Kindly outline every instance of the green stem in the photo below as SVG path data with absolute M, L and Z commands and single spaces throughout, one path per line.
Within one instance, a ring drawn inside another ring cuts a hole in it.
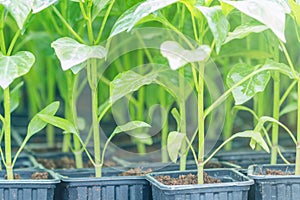
M 204 68 L 204 64 L 202 64 L 200 65 L 199 76 L 198 80 L 199 82 L 198 103 L 198 161 L 197 165 L 198 173 L 198 184 L 203 184 L 204 182 L 203 178 L 204 168 L 204 149 L 205 129 L 205 125 L 204 120 L 205 122 L 204 111 Z
M 224 127 L 224 138 L 225 140 L 231 137 L 232 133 L 233 124 L 233 120 L 232 111 L 231 113 L 233 100 L 234 99 L 230 98 L 225 102 L 226 104 L 226 119 Z M 232 142 L 228 142 L 228 144 L 227 142 L 224 148 L 226 152 L 232 149 Z
M 5 143 L 5 161 L 6 165 L 7 177 L 8 180 L 12 180 L 13 178 L 13 168 L 12 164 L 11 145 L 11 125 L 10 106 L 10 91 L 8 86 L 5 90 L 4 88 L 4 103 L 5 121 L 4 127 L 5 129 L 5 139 L 4 137 Z
M 47 71 L 47 95 L 48 93 L 47 100 L 48 98 L 47 103 L 49 104 L 54 101 L 55 97 L 55 72 L 52 60 L 51 58 L 47 58 L 47 64 L 48 64 L 46 69 Z M 55 136 L 54 127 L 51 125 L 47 125 L 46 129 L 47 141 L 49 147 L 54 147 L 55 143 Z
M 166 114 L 165 122 L 167 123 L 163 124 L 164 123 L 162 120 L 162 130 L 161 135 L 162 133 L 161 146 L 161 152 L 162 162 L 164 163 L 168 162 L 167 142 L 167 141 L 169 129 L 168 118 L 168 114 Z M 167 104 L 166 93 L 163 89 L 164 88 L 160 88 L 159 92 L 160 96 L 159 94 L 161 105 L 164 107 L 162 108 L 167 108 Z
M 300 175 L 300 80 L 298 80 L 298 96 L 297 100 L 298 98 L 298 102 L 297 119 L 297 139 L 296 156 L 296 162 L 295 175 Z
M 181 68 L 179 71 L 180 75 L 179 73 L 180 95 L 180 99 L 181 105 L 180 105 L 181 123 L 180 132 L 184 134 L 186 138 L 186 116 L 185 97 L 185 81 L 184 77 L 185 75 L 184 68 Z M 187 152 L 186 151 L 186 141 L 183 141 L 182 143 L 180 153 L 181 151 L 180 164 L 180 169 L 181 171 L 186 169 Z
M 277 120 L 279 120 L 280 104 L 280 76 L 279 72 L 275 72 L 273 78 L 274 83 L 274 87 L 273 94 L 274 92 L 273 109 L 273 118 Z M 278 143 L 278 124 L 274 123 L 273 122 L 272 133 L 272 140 L 271 159 L 271 164 L 276 164 L 277 162 Z
M 0 45 L 1 51 L 5 56 L 6 52 L 6 47 L 4 33 L 4 29 L 5 17 L 5 13 L 4 9 L 2 5 L 0 5 L 1 12 L 0 15 L 1 13 L 0 26 L 0 38 L 1 43 Z
M 145 98 L 144 100 L 145 94 L 145 89 L 142 87 L 138 92 L 138 102 L 137 115 L 137 119 L 142 121 L 144 117 L 143 118 L 144 108 L 144 104 Z M 136 139 L 138 153 L 141 155 L 145 155 L 146 153 L 146 148 L 144 143 L 138 139 Z

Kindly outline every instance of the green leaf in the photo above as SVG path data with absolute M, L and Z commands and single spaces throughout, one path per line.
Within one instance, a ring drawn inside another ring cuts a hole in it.
M 54 102 L 52 103 L 46 107 L 41 111 L 34 116 L 30 122 L 28 126 L 27 133 L 27 137 L 31 137 L 32 136 L 36 133 L 43 129 L 47 124 L 48 123 L 40 119 L 39 115 L 46 115 L 50 117 L 51 116 L 55 115 L 59 107 L 59 102 Z
M 37 13 L 45 9 L 58 1 L 59 0 L 34 0 L 33 2 L 32 9 L 33 13 Z
M 111 0 L 93 0 L 94 7 L 93 8 L 93 19 L 95 19 L 99 14 L 106 6 Z
M 84 66 L 81 65 L 79 70 L 77 65 L 84 64 L 84 62 L 88 60 L 88 59 L 95 58 L 101 59 L 105 57 L 106 57 L 107 52 L 105 48 L 99 45 L 95 46 L 89 46 L 82 44 L 71 38 L 65 37 L 58 39 L 51 44 L 51 45 L 54 49 L 58 58 L 59 58 L 62 68 L 64 71 L 70 69 L 75 68 L 75 72 L 74 70 L 73 73 L 78 73 Z
M 1 52 L 0 55 L 0 86 L 4 89 L 8 87 L 16 78 L 20 77 L 28 72 L 33 65 L 35 61 L 35 57 L 32 53 L 25 51 L 21 51 L 23 52 L 18 52 L 17 54 L 10 56 L 4 56 Z
M 167 145 L 167 150 L 170 158 L 172 162 L 176 163 L 177 160 L 180 153 L 181 146 L 185 138 L 185 136 L 184 134 L 179 132 L 173 131 L 168 134 Z
M 37 115 L 39 119 L 46 123 L 50 124 L 63 130 L 64 130 L 64 133 L 67 133 L 78 134 L 78 133 L 74 125 L 74 124 L 67 120 L 63 118 L 47 114 L 41 113 Z
M 222 10 L 220 6 L 207 7 L 201 6 L 196 6 L 196 8 L 200 10 L 207 20 L 209 27 L 213 35 L 216 42 L 216 52 L 219 53 L 221 47 L 226 38 L 228 32 L 230 27 L 228 20 L 222 12 Z
M 298 106 L 297 102 L 293 102 L 289 104 L 284 107 L 280 112 L 280 116 L 287 114 L 291 112 L 296 111 L 298 110 Z
M 152 127 L 148 124 L 144 122 L 140 121 L 133 121 L 129 122 L 123 125 L 119 126 L 117 126 L 114 130 L 112 134 L 114 135 L 120 133 L 129 131 L 139 128 L 148 128 Z
M 236 28 L 235 29 L 234 31 L 229 33 L 224 43 L 224 44 L 236 39 L 241 39 L 247 37 L 249 34 L 254 33 L 259 33 L 264 31 L 268 29 L 269 28 L 264 25 L 261 25 L 252 23 L 248 23 L 248 24 L 241 25 Z
M 181 118 L 178 110 L 176 109 L 178 108 L 173 108 L 171 111 L 171 113 L 175 120 L 177 125 L 177 130 L 180 130 L 181 124 Z
M 243 13 L 259 21 L 265 25 L 273 31 L 273 32 L 280 40 L 284 42 L 286 41 L 284 33 L 285 27 L 285 14 L 290 12 L 287 10 L 286 5 L 280 0 L 276 1 L 272 0 L 253 0 L 235 1 L 231 1 L 225 0 L 227 1 L 222 1 L 233 6 L 237 9 L 241 11 Z
M 178 0 L 148 0 L 144 2 L 143 2 L 132 7 L 123 14 L 121 16 L 114 25 L 111 32 L 110 37 L 109 35 L 110 38 L 124 31 L 129 31 L 133 28 L 135 24 L 141 20 L 143 18 L 154 12 L 170 5 L 174 3 L 180 1 Z
M 160 49 L 161 53 L 164 57 L 168 59 L 170 67 L 172 70 L 176 70 L 184 66 L 189 63 L 205 61 L 209 57 L 210 53 L 210 47 L 206 45 L 202 45 L 200 46 L 195 50 L 188 50 L 184 49 L 181 45 L 174 41 L 166 41 L 161 44 L 161 45 Z
M 251 140 L 250 145 L 252 149 L 255 149 L 255 143 L 259 144 L 265 151 L 269 153 L 270 151 L 268 146 L 264 140 L 260 132 L 249 130 L 246 131 L 237 133 L 233 135 L 234 138 L 238 137 L 251 138 Z
M 19 106 L 20 100 L 20 89 L 23 85 L 25 83 L 21 82 L 12 89 L 14 90 L 11 90 L 10 99 L 10 109 L 11 113 Z
M 288 0 L 290 6 L 292 11 L 292 15 L 294 16 L 296 21 L 299 26 L 300 24 L 300 6 L 298 1 L 298 3 L 293 0 Z
M 270 74 L 267 70 L 257 74 L 253 76 L 246 81 L 245 81 L 239 86 L 232 91 L 233 96 L 235 100 L 235 104 L 238 105 L 242 104 L 247 101 L 251 99 L 256 93 L 264 91 L 265 87 L 267 86 L 268 82 L 270 79 Z M 230 71 L 227 76 L 227 84 L 230 88 L 231 87 L 239 82 L 247 76 L 258 69 L 258 67 L 249 66 L 249 65 L 243 63 L 239 63 L 232 67 Z
M 30 13 L 33 2 L 33 0 L 0 0 L 0 4 L 2 4 L 11 14 L 17 23 L 19 29 L 23 29 L 23 26 L 27 17 L 29 14 Z
M 264 69 L 272 71 L 277 71 L 287 76 L 291 79 L 294 79 L 295 78 L 294 75 L 291 70 L 287 65 L 283 63 L 279 63 L 274 61 L 270 59 L 268 59 L 265 64 L 260 68 L 263 69 Z

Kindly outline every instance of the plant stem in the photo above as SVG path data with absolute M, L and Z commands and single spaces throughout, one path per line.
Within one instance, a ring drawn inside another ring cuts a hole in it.
M 198 101 L 198 147 L 198 161 L 197 165 L 198 173 L 198 184 L 203 184 L 204 182 L 203 178 L 204 168 L 204 145 L 205 133 L 204 135 L 205 129 L 204 125 L 205 127 L 204 119 L 205 121 L 204 114 L 204 83 L 205 85 L 204 78 L 204 64 L 200 64 L 199 75 L 198 81 L 199 81 Z
M 232 133 L 233 123 L 233 117 L 231 112 L 233 100 L 232 98 L 228 98 L 225 105 L 226 107 L 226 119 L 224 127 L 224 138 L 225 140 L 231 137 Z M 224 148 L 226 152 L 232 149 L 232 142 L 228 142 L 228 144 L 227 142 Z
M 53 63 L 51 58 L 47 58 L 46 60 L 48 65 L 47 66 L 46 71 L 47 69 L 47 95 L 48 93 L 47 99 L 47 103 L 49 104 L 54 101 L 55 97 L 55 73 Z M 54 127 L 51 125 L 47 125 L 46 129 L 47 141 L 49 147 L 54 147 L 55 143 L 55 136 Z
M 5 90 L 4 88 L 4 103 L 5 121 L 4 127 L 5 129 L 5 160 L 6 164 L 7 178 L 8 180 L 12 180 L 13 178 L 13 168 L 12 164 L 11 147 L 11 126 L 10 105 L 10 91 L 8 86 Z
M 295 175 L 300 175 L 300 80 L 298 80 L 298 89 L 297 93 L 298 97 L 297 100 L 298 98 L 298 102 L 297 119 L 297 138 L 296 155 L 296 160 Z
M 184 77 L 185 75 L 184 68 L 182 68 L 178 70 L 180 74 L 179 75 L 180 99 L 181 105 L 180 105 L 181 123 L 180 132 L 184 134 L 186 138 L 186 116 L 185 97 L 185 82 Z M 186 169 L 186 160 L 187 158 L 186 145 L 187 147 L 185 139 L 182 143 L 180 151 L 181 152 L 180 163 L 180 170 L 182 171 Z
M 275 72 L 273 78 L 274 84 L 273 88 L 274 86 L 273 94 L 274 92 L 273 109 L 273 118 L 277 120 L 279 120 L 280 104 L 280 76 L 279 72 Z M 278 143 L 278 124 L 274 123 L 273 122 L 272 133 L 272 139 L 271 158 L 271 164 L 276 164 L 277 162 Z
M 167 142 L 169 128 L 168 125 L 168 114 L 166 114 L 166 120 L 165 118 L 166 123 L 164 125 L 162 120 L 162 128 L 161 135 L 162 133 L 161 146 L 161 152 L 162 162 L 164 163 L 168 162 Z M 159 93 L 160 101 L 162 106 L 167 109 L 167 107 L 166 92 L 162 89 L 164 88 L 160 88 Z

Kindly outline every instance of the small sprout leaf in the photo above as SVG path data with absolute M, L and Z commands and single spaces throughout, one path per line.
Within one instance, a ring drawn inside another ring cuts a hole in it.
M 170 158 L 172 162 L 176 163 L 177 160 L 179 155 L 181 146 L 185 138 L 185 136 L 184 134 L 179 132 L 173 131 L 168 134 L 167 145 L 167 150 Z

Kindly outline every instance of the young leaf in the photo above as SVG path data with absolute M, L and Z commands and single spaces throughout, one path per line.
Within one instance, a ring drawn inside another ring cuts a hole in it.
M 240 26 L 237 27 L 234 31 L 229 33 L 224 43 L 224 44 L 236 39 L 241 39 L 247 37 L 249 34 L 254 33 L 259 33 L 264 31 L 268 29 L 269 28 L 264 25 L 257 24 L 251 23 L 247 23 L 249 24 L 244 24 Z
M 250 145 L 253 150 L 255 147 L 255 143 L 257 143 L 267 152 L 269 153 L 270 151 L 268 146 L 264 140 L 260 132 L 254 131 L 250 130 L 252 131 L 247 130 L 249 131 L 240 132 L 233 135 L 233 137 L 241 137 L 252 138 L 250 139 L 256 142 L 254 143 L 252 142 L 251 141 Z
M 70 121 L 66 120 L 66 119 L 51 115 L 42 113 L 41 113 L 37 115 L 39 119 L 40 120 L 41 120 L 45 123 L 47 123 L 57 127 L 63 130 L 64 130 L 65 133 L 69 133 L 78 134 L 78 133 L 75 127 Z
M 289 11 L 284 3 L 283 5 L 282 0 L 273 1 L 275 0 L 258 0 L 236 1 L 231 1 L 226 0 L 222 1 L 233 6 L 237 9 L 241 11 L 243 13 L 259 21 L 264 24 L 271 29 L 274 33 L 281 41 L 286 42 L 284 33 L 285 27 L 285 14 L 290 12 Z
M 176 42 L 172 41 L 165 41 L 165 42 L 161 44 L 160 51 L 161 49 L 161 54 L 168 59 L 170 67 L 172 70 L 176 70 L 184 66 L 189 63 L 205 61 L 209 57 L 210 53 L 210 47 L 206 45 L 202 45 L 200 46 L 195 50 L 188 50 L 184 49 L 181 45 Z
M 300 24 L 300 5 L 298 1 L 298 3 L 293 0 L 288 0 L 290 6 L 292 11 L 292 15 L 294 16 L 296 21 L 299 26 Z
M 226 17 L 223 15 L 222 10 L 220 6 L 207 7 L 203 6 L 196 6 L 196 8 L 200 10 L 207 20 L 209 27 L 213 35 L 216 42 L 216 52 L 219 53 L 221 46 L 225 40 L 230 27 L 229 23 Z
M 173 131 L 168 134 L 167 145 L 167 150 L 170 158 L 172 162 L 176 163 L 177 159 L 179 155 L 181 146 L 183 141 L 184 141 L 185 137 L 185 135 L 184 134 L 179 132 Z
M 256 93 L 264 91 L 264 90 L 270 79 L 270 73 L 266 71 L 260 73 L 255 75 L 246 81 L 241 84 L 241 85 L 234 89 L 232 93 L 235 100 L 235 104 L 238 105 L 242 104 L 252 98 Z M 242 63 L 239 63 L 232 67 L 230 71 L 227 76 L 227 84 L 230 88 L 231 87 L 256 70 L 257 70 L 257 67 L 250 66 L 246 64 Z
M 99 45 L 95 46 L 89 46 L 82 44 L 71 38 L 65 37 L 58 39 L 51 44 L 51 47 L 54 48 L 55 52 L 61 63 L 62 68 L 64 71 L 74 67 L 78 67 L 77 65 L 84 63 L 86 61 L 91 58 L 96 58 L 101 59 L 105 57 L 106 57 L 107 52 L 105 48 Z
M 180 1 L 178 0 L 148 0 L 146 1 L 141 3 L 134 6 L 125 12 L 117 21 L 113 27 L 110 36 L 109 35 L 110 38 L 124 31 L 129 31 L 133 28 L 135 24 L 141 20 L 143 18 L 154 12 L 170 5 L 174 3 Z
M 39 114 L 40 115 L 44 114 L 42 115 L 52 116 L 56 113 L 59 107 L 59 102 L 54 102 L 52 103 L 46 107 L 41 111 L 34 116 L 30 122 L 28 126 L 27 133 L 27 137 L 30 137 L 44 128 L 47 124 L 48 123 L 44 121 L 39 118 Z
M 58 1 L 59 0 L 34 0 L 33 2 L 32 9 L 33 13 L 37 13 L 41 11 L 50 6 Z
M 148 128 L 152 127 L 148 124 L 144 122 L 140 121 L 133 121 L 129 122 L 123 125 L 119 126 L 116 127 L 112 134 L 114 135 L 119 133 L 124 132 L 130 131 L 138 128 Z
M 35 57 L 32 53 L 25 51 L 21 51 L 23 52 L 18 52 L 17 54 L 10 56 L 4 56 L 1 52 L 0 55 L 0 86 L 4 89 L 8 87 L 15 79 L 27 73 L 33 65 L 35 61 Z
M 17 23 L 19 29 L 23 29 L 23 24 L 24 26 L 25 21 L 31 10 L 33 2 L 33 0 L 0 0 L 0 4 L 2 4 L 11 14 Z

